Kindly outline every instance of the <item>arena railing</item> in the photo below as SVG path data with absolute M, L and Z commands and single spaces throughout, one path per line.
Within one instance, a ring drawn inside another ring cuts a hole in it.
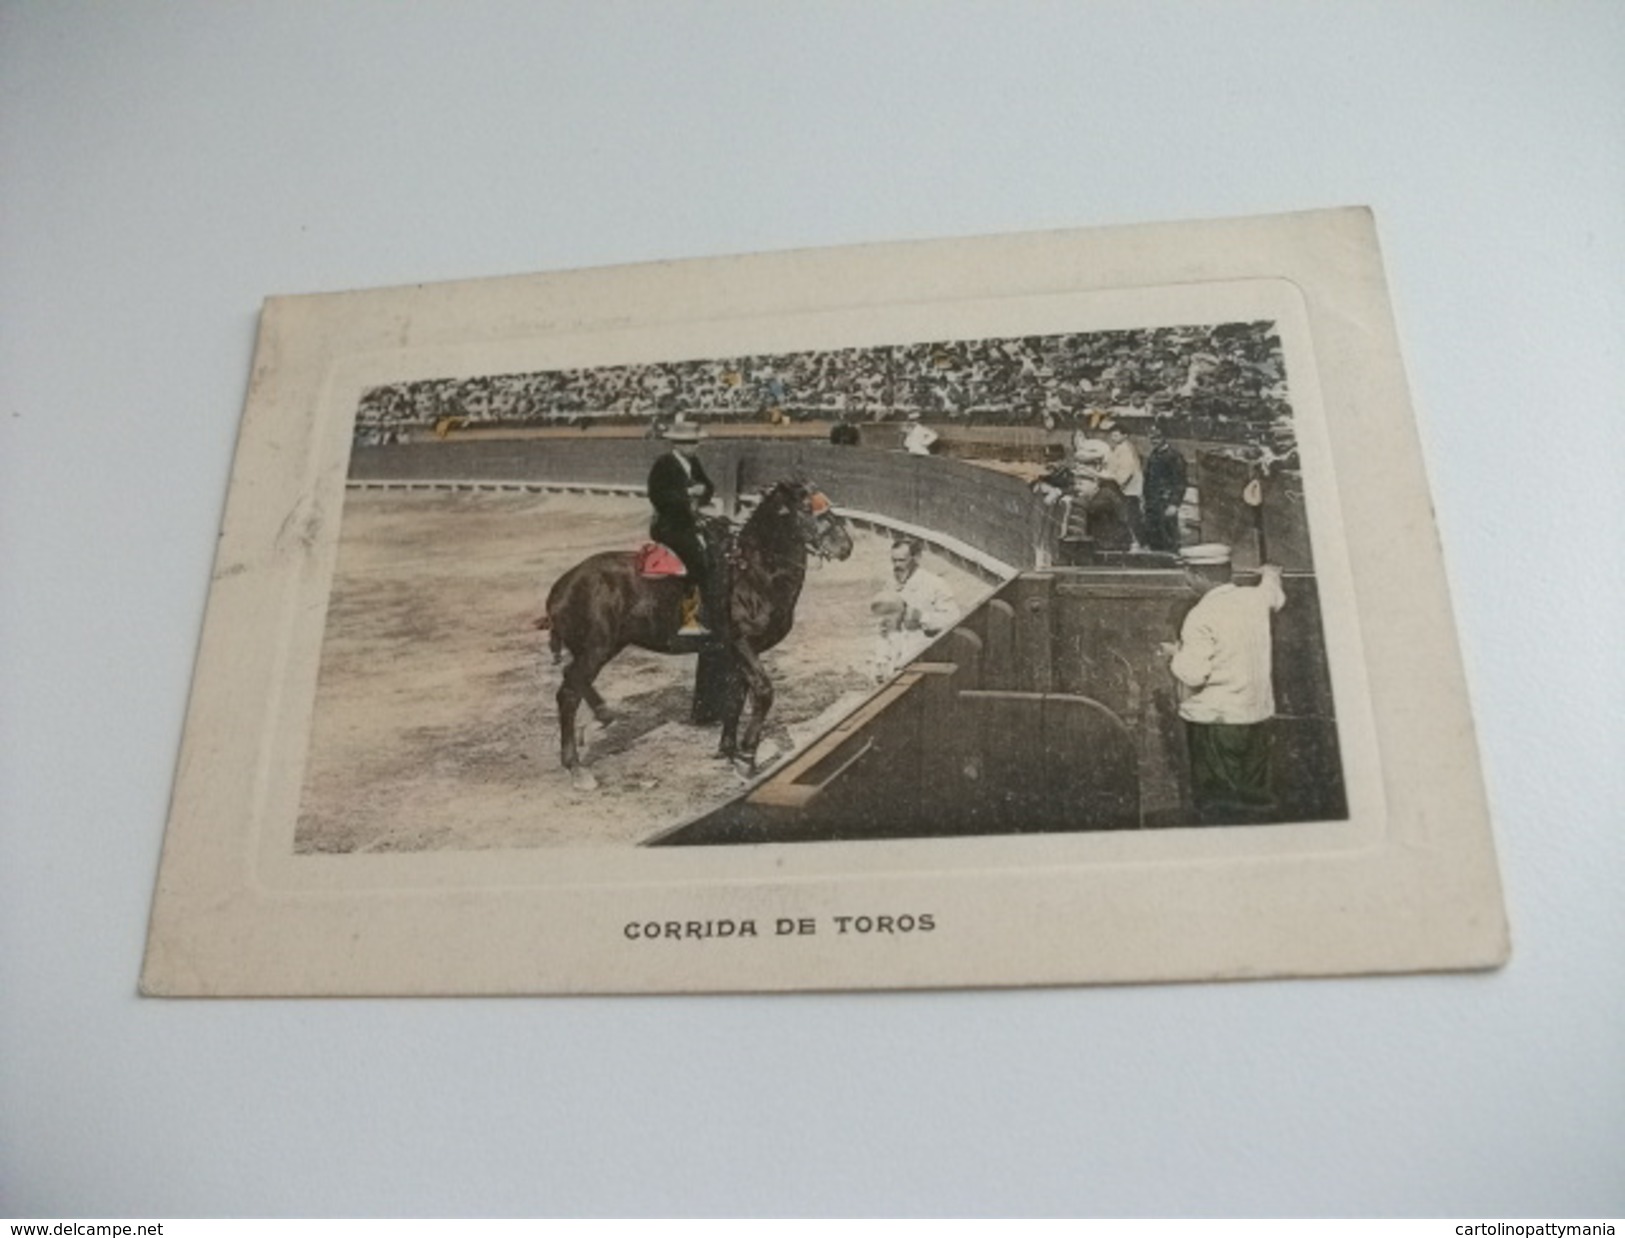
M 1000 578 L 1053 562 L 1060 530 L 1052 511 L 1019 479 L 960 461 L 812 442 L 713 439 L 698 448 L 702 463 L 719 488 L 719 500 L 730 510 L 781 478 L 795 477 L 820 487 L 839 511 L 860 524 L 919 539 L 983 575 Z M 584 436 L 580 439 L 452 439 L 355 446 L 348 476 L 352 486 L 560 489 L 641 495 L 652 461 L 667 448 L 659 441 Z

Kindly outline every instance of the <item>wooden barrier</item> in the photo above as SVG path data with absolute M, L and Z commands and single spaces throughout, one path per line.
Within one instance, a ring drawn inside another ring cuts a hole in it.
M 666 845 L 735 841 L 773 842 L 1194 826 L 1185 725 L 1178 715 L 1178 692 L 1161 645 L 1174 641 L 1196 596 L 1179 570 L 1091 568 L 1025 574 L 1007 584 L 864 706 L 740 802 L 665 837 Z M 1271 723 L 1277 800 L 1282 821 L 1338 820 L 1348 814 L 1314 578 L 1291 573 L 1283 581 L 1289 601 L 1273 621 L 1277 716 Z
M 717 486 L 722 509 L 734 515 L 740 497 L 785 477 L 803 477 L 821 486 L 839 509 L 855 510 L 884 527 L 925 537 L 978 571 L 1002 577 L 1052 561 L 1059 532 L 1054 517 L 1020 479 L 956 461 L 802 441 L 712 440 L 700 445 L 699 458 Z M 418 481 L 473 483 L 536 483 L 641 490 L 654 459 L 668 447 L 660 441 L 584 436 L 580 438 L 456 438 L 353 447 L 348 476 L 355 484 Z
M 1249 463 L 1211 450 L 1196 452 L 1193 477 L 1200 496 L 1200 537 L 1203 542 L 1221 542 L 1232 547 L 1235 565 L 1244 569 L 1258 566 L 1258 529 L 1262 527 L 1267 546 L 1267 560 L 1290 570 L 1306 572 L 1314 571 L 1301 478 L 1295 472 L 1279 468 L 1259 481 L 1263 507 L 1255 509 L 1244 502 L 1243 493 L 1255 474 Z
M 988 601 L 983 609 L 985 613 L 984 657 L 981 682 L 977 685 L 997 689 L 1012 688 L 1016 685 L 1018 662 L 1016 647 L 1015 607 L 1001 596 Z

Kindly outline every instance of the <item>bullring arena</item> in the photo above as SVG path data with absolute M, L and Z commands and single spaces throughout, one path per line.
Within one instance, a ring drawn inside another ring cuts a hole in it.
M 576 792 L 561 765 L 554 695 L 561 679 L 544 636 L 532 627 L 547 586 L 573 564 L 598 551 L 627 549 L 647 536 L 648 506 L 636 496 L 585 493 L 377 488 L 350 491 L 321 667 L 307 787 L 296 841 L 300 851 L 337 852 L 634 843 L 720 806 L 745 786 L 727 763 L 714 759 L 718 729 L 687 723 L 696 658 L 627 649 L 600 674 L 597 686 L 618 715 L 611 727 L 588 724 L 586 758 L 600 785 L 594 792 Z M 857 706 L 875 686 L 867 668 L 875 644 L 868 604 L 888 579 L 887 539 L 858 529 L 850 559 L 812 568 L 791 635 L 764 658 L 777 692 L 764 745 L 787 755 Z M 931 562 L 967 609 L 987 589 L 984 580 L 934 555 Z
M 554 578 L 591 553 L 636 547 L 648 530 L 642 480 L 663 444 L 628 436 L 470 430 L 355 447 L 327 621 L 295 849 L 302 853 L 698 844 L 1027 831 L 1141 828 L 1188 824 L 1180 742 L 1155 645 L 1175 630 L 1183 580 L 1171 556 L 1099 555 L 1062 543 L 1064 528 L 1014 469 L 873 448 L 832 447 L 810 435 L 715 437 L 700 448 L 723 509 L 738 513 L 756 489 L 788 475 L 815 481 L 849 522 L 856 549 L 846 562 L 813 565 L 789 637 L 763 660 L 777 690 L 763 743 L 764 773 L 751 784 L 715 756 L 718 729 L 688 723 L 696 658 L 627 649 L 602 672 L 597 685 L 618 716 L 608 727 L 588 724 L 585 757 L 599 787 L 577 791 L 560 763 L 554 697 L 561 675 L 533 621 Z M 1289 750 L 1316 772 L 1283 798 L 1292 820 L 1334 818 L 1346 811 L 1301 498 L 1283 486 L 1271 499 L 1272 559 L 1286 560 L 1294 602 L 1280 677 Z M 888 585 L 890 539 L 901 532 L 927 542 L 926 566 L 946 580 L 967 618 L 899 676 L 882 686 L 872 673 L 876 639 L 869 603 Z M 1242 508 L 1209 498 L 1198 534 L 1245 543 L 1253 521 Z M 1232 488 L 1234 461 L 1186 447 L 1213 495 Z

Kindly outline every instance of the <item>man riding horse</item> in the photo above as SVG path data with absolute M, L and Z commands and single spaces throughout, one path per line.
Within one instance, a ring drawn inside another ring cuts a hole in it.
M 655 514 L 650 526 L 650 538 L 674 550 L 686 569 L 689 586 L 683 605 L 681 636 L 704 636 L 710 634 L 701 617 L 708 580 L 707 548 L 697 512 L 713 498 L 715 488 L 697 456 L 697 446 L 703 435 L 699 426 L 681 420 L 668 428 L 664 436 L 673 448 L 656 459 L 648 477 L 647 493 Z
M 758 745 L 775 690 L 760 657 L 789 635 L 811 557 L 844 561 L 854 550 L 850 533 L 826 496 L 805 480 L 785 479 L 764 489 L 734 539 L 725 596 L 714 599 L 721 635 L 715 638 L 728 669 L 719 752 L 747 776 L 755 776 Z M 585 703 L 606 726 L 613 716 L 594 686 L 596 675 L 628 645 L 670 654 L 693 653 L 691 644 L 678 638 L 687 580 L 667 575 L 644 575 L 639 551 L 608 551 L 590 556 L 554 581 L 536 626 L 546 632 L 556 661 L 566 649 L 570 654 L 557 695 L 562 762 L 578 789 L 592 790 L 597 782 L 581 763 L 575 718 L 579 703 Z

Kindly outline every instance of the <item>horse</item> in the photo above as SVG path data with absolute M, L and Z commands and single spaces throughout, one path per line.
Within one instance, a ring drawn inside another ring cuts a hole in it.
M 731 544 L 724 613 L 712 618 L 715 639 L 730 663 L 718 756 L 730 760 L 746 777 L 756 774 L 756 753 L 774 692 L 759 656 L 789 635 L 811 555 L 844 561 L 853 550 L 852 536 L 825 496 L 803 481 L 785 480 L 767 488 Z M 638 573 L 636 551 L 597 553 L 569 570 L 553 584 L 537 627 L 548 631 L 555 662 L 564 648 L 571 654 L 557 697 L 562 762 L 577 789 L 594 790 L 597 779 L 581 766 L 575 724 L 579 704 L 584 700 L 602 725 L 614 719 L 592 684 L 605 665 L 630 644 L 665 654 L 696 652 L 692 637 L 680 637 L 682 600 L 689 584 L 683 576 L 644 577 Z M 748 694 L 751 711 L 742 739 L 738 729 Z

